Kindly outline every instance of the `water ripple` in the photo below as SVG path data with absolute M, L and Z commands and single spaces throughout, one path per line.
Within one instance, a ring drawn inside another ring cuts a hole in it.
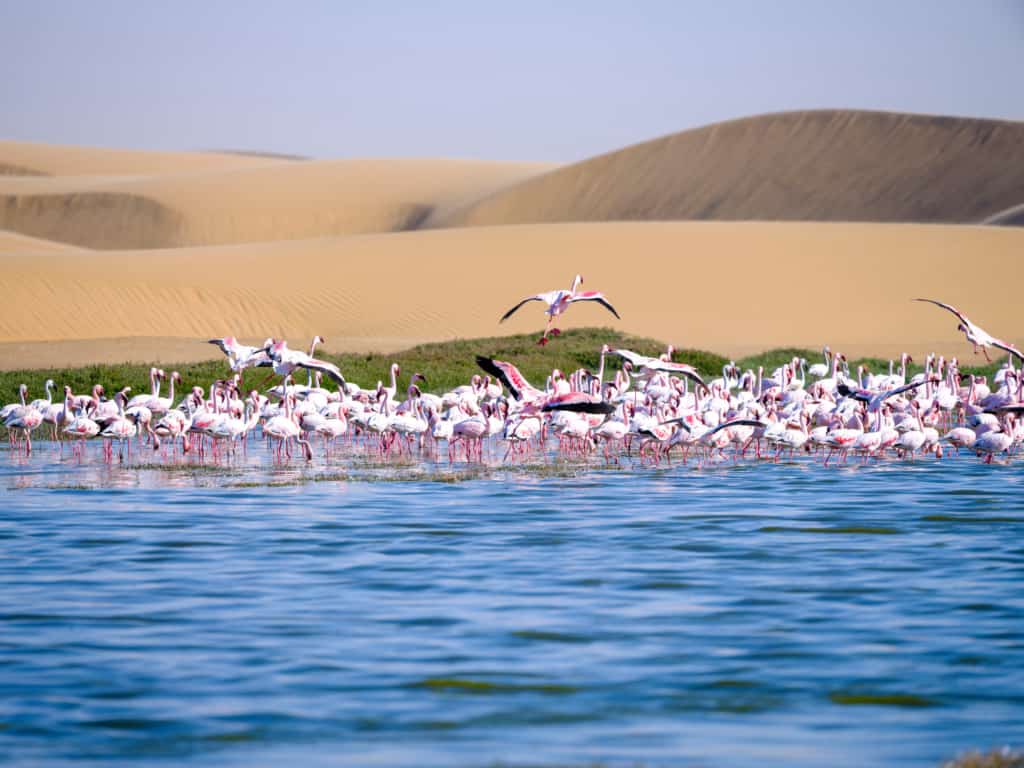
M 1024 558 L 1020 466 L 984 467 L 968 459 L 825 469 L 813 462 L 628 471 L 582 466 L 548 470 L 439 468 L 435 474 L 373 466 L 357 477 L 340 468 L 276 467 L 259 454 L 231 467 L 109 467 L 46 459 L 23 464 L 0 451 L 0 672 L 0 751 L 11 764 L 83 765 L 262 764 L 426 766 L 512 764 L 791 766 L 933 765 L 963 749 L 1007 743 L 1024 723 Z

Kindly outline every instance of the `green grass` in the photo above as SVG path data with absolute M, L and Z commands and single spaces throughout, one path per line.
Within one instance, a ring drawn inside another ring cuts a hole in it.
M 413 372 L 420 372 L 428 378 L 427 391 L 440 392 L 468 382 L 472 374 L 481 373 L 475 363 L 475 355 L 481 354 L 513 362 L 534 385 L 541 386 L 554 367 L 569 373 L 582 366 L 596 372 L 602 343 L 627 348 L 642 354 L 657 355 L 664 351 L 666 344 L 658 340 L 632 336 L 607 328 L 584 328 L 566 331 L 546 347 L 536 346 L 537 334 L 457 340 L 420 345 L 397 353 L 323 355 L 327 359 L 338 364 L 346 378 L 365 387 L 374 387 L 378 380 L 388 381 L 390 363 L 397 362 L 403 371 L 400 380 L 402 387 Z M 44 397 L 43 384 L 51 377 L 59 388 L 69 384 L 75 393 L 87 393 L 95 383 L 103 383 L 109 398 L 120 388 L 131 385 L 134 394 L 148 391 L 149 362 L 64 368 L 0 371 L 0 404 L 17 400 L 18 384 L 27 383 L 31 398 Z M 227 377 L 230 372 L 224 359 L 198 363 L 160 364 L 165 371 L 179 370 L 186 386 L 198 385 L 207 388 L 214 379 Z M 820 361 L 820 352 L 803 349 L 778 349 L 735 361 L 742 369 L 762 367 L 769 373 L 793 357 L 804 357 L 811 363 Z M 684 349 L 676 351 L 675 360 L 693 364 L 704 376 L 717 376 L 728 361 L 724 356 L 703 350 Z M 276 378 L 266 383 L 269 369 L 257 369 L 246 374 L 246 388 L 257 386 L 263 389 L 277 383 Z M 850 360 L 851 371 L 863 363 L 873 372 L 888 371 L 888 362 L 880 359 Z M 966 372 L 991 376 L 998 368 L 1002 361 L 982 367 L 962 369 Z M 617 358 L 609 357 L 606 372 L 619 368 Z

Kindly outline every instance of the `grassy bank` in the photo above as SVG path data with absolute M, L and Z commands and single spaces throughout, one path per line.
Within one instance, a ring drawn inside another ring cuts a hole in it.
M 533 384 L 542 385 L 553 367 L 569 372 L 583 366 L 596 371 L 602 343 L 627 348 L 642 354 L 657 355 L 665 350 L 666 344 L 658 340 L 631 336 L 606 328 L 586 328 L 566 331 L 545 348 L 536 346 L 536 334 L 457 340 L 422 345 L 392 354 L 362 354 L 322 355 L 338 364 L 346 378 L 365 387 L 374 386 L 379 379 L 387 381 L 390 364 L 396 361 L 401 367 L 400 385 L 404 385 L 413 372 L 422 372 L 428 379 L 427 390 L 438 392 L 466 383 L 473 374 L 481 373 L 474 361 L 475 355 L 482 354 L 514 362 Z M 150 363 L 126 363 L 114 365 L 97 365 L 75 368 L 0 371 L 0 403 L 15 401 L 19 383 L 28 384 L 31 398 L 42 397 L 45 380 L 52 378 L 59 388 L 68 383 L 76 393 L 86 392 L 96 383 L 103 383 L 109 395 L 123 386 L 131 386 L 134 393 L 147 392 Z M 186 386 L 198 385 L 208 388 L 210 381 L 230 375 L 226 360 L 161 366 L 167 371 L 179 370 Z M 763 366 L 768 373 L 795 356 L 806 358 L 812 364 L 821 360 L 820 352 L 804 349 L 779 349 L 734 361 L 743 369 Z M 729 360 L 715 353 L 699 350 L 677 350 L 673 359 L 693 364 L 704 376 L 716 376 Z M 245 387 L 258 386 L 263 389 L 277 382 L 277 376 L 267 383 L 268 369 L 257 369 L 246 374 Z M 874 372 L 888 371 L 888 359 L 850 360 L 851 370 L 862 364 Z M 964 371 L 992 375 L 1002 362 L 982 367 L 965 367 Z M 606 373 L 619 367 L 617 357 L 608 357 Z

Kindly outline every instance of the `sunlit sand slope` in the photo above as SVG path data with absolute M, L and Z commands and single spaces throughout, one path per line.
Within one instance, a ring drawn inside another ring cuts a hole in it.
M 501 192 L 435 222 L 442 225 L 490 225 L 543 222 L 631 220 L 742 220 L 891 221 L 976 223 L 1024 200 L 1024 123 L 1019 122 L 843 110 L 826 110 L 757 116 L 681 132 L 564 167 Z
M 127 347 L 108 340 L 129 337 L 134 359 L 167 358 L 173 337 L 175 356 L 204 357 L 217 352 L 202 341 L 226 333 L 260 341 L 267 336 L 286 337 L 302 345 L 316 332 L 327 337 L 329 350 L 395 349 L 420 341 L 541 330 L 544 320 L 540 304 L 528 304 L 500 327 L 498 317 L 524 295 L 568 285 L 575 272 L 583 273 L 586 287 L 605 291 L 622 316 L 620 323 L 598 305 L 576 305 L 560 322 L 566 327 L 602 324 L 688 346 L 737 355 L 778 346 L 832 346 L 852 354 L 936 351 L 971 356 L 953 318 L 938 308 L 910 301 L 920 295 L 954 302 L 990 332 L 1020 344 L 1024 341 L 1020 307 L 1024 230 L 1015 228 L 917 225 L 770 223 L 644 223 L 566 224 L 460 229 L 157 251 L 14 253 L 0 254 L 0 268 L 12 287 L 0 305 L 0 340 L 17 344 L 18 355 L 0 354 L 5 368 L 62 363 L 73 343 L 81 360 L 123 360 Z

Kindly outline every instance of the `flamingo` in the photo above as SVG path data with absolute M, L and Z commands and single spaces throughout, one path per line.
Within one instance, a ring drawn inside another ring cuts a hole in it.
M 707 389 L 707 385 L 694 367 L 684 363 L 676 363 L 666 359 L 671 355 L 667 354 L 657 357 L 649 357 L 621 348 L 610 348 L 609 352 L 617 355 L 630 363 L 636 372 L 633 376 L 649 379 L 658 373 L 682 375 Z
M 293 416 L 292 407 L 294 399 L 294 394 L 287 394 L 283 400 L 284 406 L 283 414 L 270 418 L 263 427 L 263 431 L 268 437 L 279 440 L 275 456 L 281 461 L 283 449 L 290 456 L 290 443 L 294 440 L 302 447 L 307 461 L 312 461 L 312 453 L 308 441 L 301 437 L 302 431 Z M 285 385 L 292 383 L 292 378 L 289 373 L 285 378 Z
M 153 444 L 153 451 L 161 449 L 161 438 L 170 438 L 176 452 L 176 439 L 181 436 L 183 452 L 187 453 L 191 447 L 189 433 L 193 422 L 194 410 L 197 405 L 195 391 L 186 398 L 184 405 L 186 410 L 176 409 L 168 411 L 151 429 L 154 437 Z
M 26 403 L 28 388 L 26 384 L 22 383 L 18 389 L 20 402 L 16 402 L 7 404 L 0 409 L 0 420 L 5 421 L 17 409 L 26 407 Z
M 65 397 L 63 401 L 59 403 L 52 403 L 43 410 L 43 421 L 51 425 L 53 439 L 60 441 L 63 427 L 67 422 L 71 411 L 71 405 L 73 401 L 71 386 L 65 385 L 64 389 L 65 393 Z
M 471 461 L 474 454 L 482 461 L 482 439 L 487 433 L 489 426 L 485 417 L 479 414 L 472 414 L 465 403 L 460 403 L 459 407 L 467 417 L 456 422 L 452 428 L 452 436 L 449 442 L 449 460 L 451 464 L 453 451 L 457 442 L 461 441 L 465 448 L 466 461 Z
M 239 373 L 250 367 L 269 367 L 272 363 L 267 353 L 267 347 L 274 342 L 269 338 L 260 346 L 251 346 L 240 344 L 236 338 L 232 336 L 220 338 L 210 339 L 207 343 L 217 345 L 227 357 L 230 367 L 233 372 Z
M 971 448 L 980 456 L 985 455 L 984 463 L 991 464 L 995 454 L 1008 451 L 1013 441 L 1012 435 L 1005 431 L 991 431 L 978 436 Z
M 53 404 L 53 398 L 52 391 L 56 386 L 53 379 L 47 379 L 44 385 L 44 389 L 47 397 L 33 400 L 30 404 L 32 407 L 41 412 L 45 411 L 45 409 Z
M 155 367 L 151 367 L 149 373 L 150 385 L 150 393 L 137 395 L 131 398 L 125 406 L 126 410 L 142 407 L 150 408 L 151 412 L 154 406 L 159 407 L 157 402 L 159 398 L 160 387 L 160 383 L 163 373 L 161 370 Z
M 117 416 L 109 422 L 98 435 L 105 440 L 104 448 L 107 460 L 112 461 L 112 443 L 115 439 L 119 444 L 119 460 L 124 461 L 124 443 L 128 440 L 128 449 L 130 457 L 131 438 L 135 436 L 137 431 L 136 424 L 126 417 L 124 408 L 126 395 L 122 390 L 115 395 L 115 401 L 118 411 Z
M 65 425 L 62 432 L 70 437 L 78 437 L 77 441 L 72 452 L 81 459 L 85 441 L 96 437 L 100 431 L 100 425 L 82 413 L 77 413 L 72 419 L 68 416 L 74 408 L 74 398 L 71 392 L 71 388 L 65 386 Z
M 346 382 L 337 366 L 329 362 L 317 359 L 298 350 L 289 349 L 286 341 L 282 340 L 270 344 L 264 349 L 273 362 L 273 369 L 276 374 L 285 377 L 293 373 L 296 368 L 304 368 L 309 370 L 318 371 L 328 376 L 340 386 L 345 387 Z
M 972 343 L 976 355 L 981 348 L 986 361 L 992 362 L 988 352 L 989 347 L 1000 349 L 1016 357 L 1019 361 L 1024 362 L 1024 354 L 1013 345 L 995 338 L 973 323 L 962 312 L 950 305 L 933 299 L 919 298 L 914 300 L 931 303 L 944 309 L 955 315 L 960 321 L 956 329 L 964 333 L 968 341 Z
M 31 404 L 25 405 L 25 401 L 28 387 L 24 384 L 20 384 L 19 391 L 22 405 L 10 410 L 4 422 L 4 426 L 10 431 L 12 443 L 15 442 L 15 434 L 20 431 L 25 442 L 25 454 L 28 455 L 32 453 L 31 434 L 43 421 L 43 414 Z
M 609 310 L 617 319 L 621 319 L 618 313 L 601 292 L 593 291 L 578 291 L 579 286 L 583 283 L 582 275 L 576 274 L 571 287 L 568 291 L 558 289 L 544 293 L 536 294 L 523 299 L 510 309 L 500 318 L 499 323 L 503 322 L 513 315 L 517 310 L 525 304 L 532 301 L 541 301 L 548 305 L 545 312 L 549 317 L 543 334 L 537 343 L 542 346 L 547 344 L 549 335 L 557 336 L 562 332 L 557 328 L 551 328 L 555 318 L 564 313 L 572 303 L 580 301 L 594 301 Z

